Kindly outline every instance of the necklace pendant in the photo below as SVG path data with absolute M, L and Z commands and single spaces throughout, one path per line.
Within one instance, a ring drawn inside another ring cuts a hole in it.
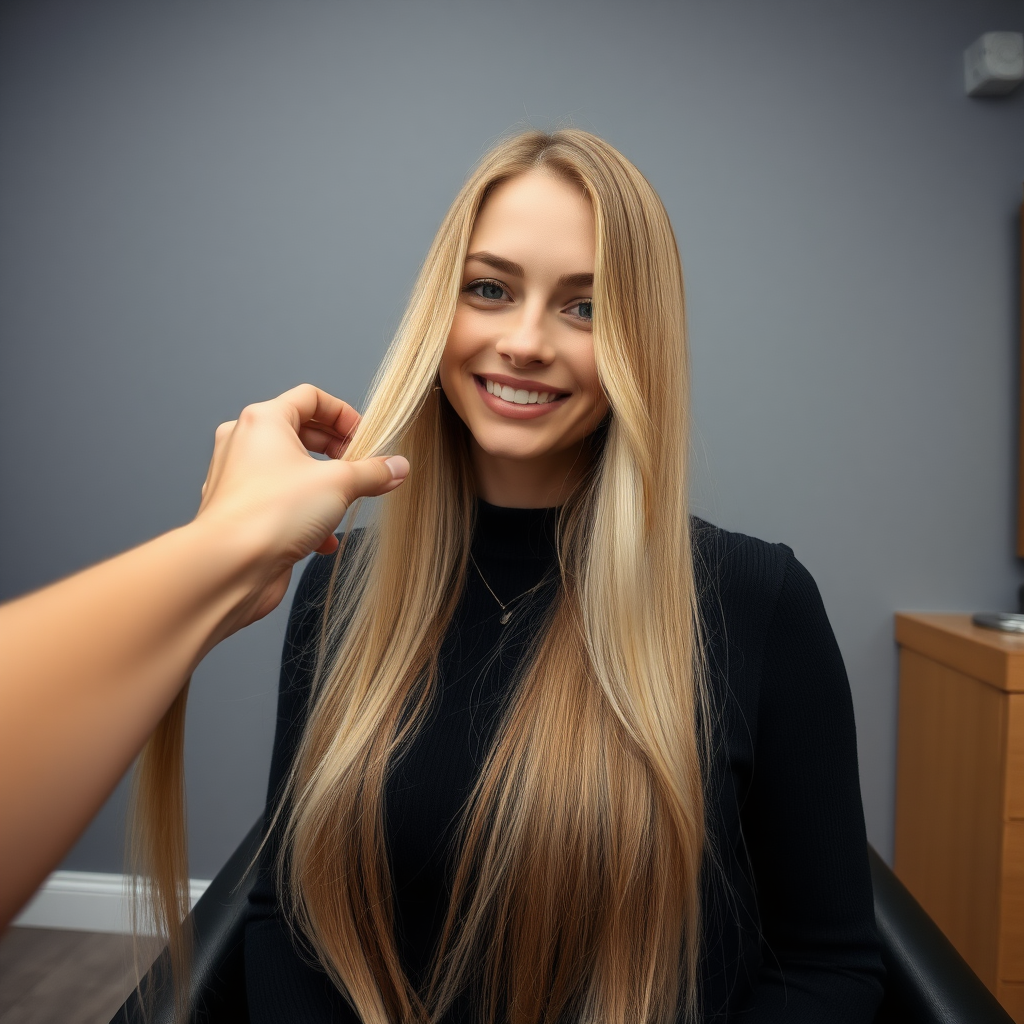
M 500 618 L 501 625 L 506 625 L 510 620 L 512 615 L 512 611 L 505 611 Z

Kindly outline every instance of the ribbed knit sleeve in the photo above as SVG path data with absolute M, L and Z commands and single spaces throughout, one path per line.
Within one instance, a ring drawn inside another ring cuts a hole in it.
M 853 705 L 843 661 L 813 578 L 786 548 L 787 555 L 778 594 L 765 631 L 758 695 L 750 788 L 740 809 L 743 831 L 753 870 L 761 935 L 761 966 L 738 1019 L 765 1024 L 776 1021 L 869 1024 L 881 999 L 883 974 L 875 925 L 858 772 Z

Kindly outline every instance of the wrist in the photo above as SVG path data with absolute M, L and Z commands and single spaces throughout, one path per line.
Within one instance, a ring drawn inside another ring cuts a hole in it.
M 263 517 L 226 515 L 207 511 L 179 530 L 188 549 L 186 556 L 193 565 L 202 566 L 203 586 L 215 622 L 203 654 L 229 635 L 269 613 L 285 595 L 292 567 L 307 551 L 288 551 L 281 543 L 282 531 L 273 529 Z

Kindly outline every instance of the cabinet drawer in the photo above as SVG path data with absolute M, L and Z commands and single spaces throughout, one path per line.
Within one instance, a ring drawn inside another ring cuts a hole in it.
M 1007 767 L 1007 817 L 1011 819 L 1024 819 L 1024 694 L 1012 694 L 1008 698 Z
M 1003 851 L 1003 880 L 1001 906 L 1000 980 L 1011 982 L 1024 982 L 1024 819 L 1006 823 Z

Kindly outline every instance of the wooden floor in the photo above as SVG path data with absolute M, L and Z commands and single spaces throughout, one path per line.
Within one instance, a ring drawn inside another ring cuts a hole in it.
M 135 984 L 131 936 L 74 931 L 11 927 L 0 941 L 0 1024 L 107 1024 Z M 158 950 L 157 941 L 142 939 L 140 943 L 139 967 L 145 973 Z

